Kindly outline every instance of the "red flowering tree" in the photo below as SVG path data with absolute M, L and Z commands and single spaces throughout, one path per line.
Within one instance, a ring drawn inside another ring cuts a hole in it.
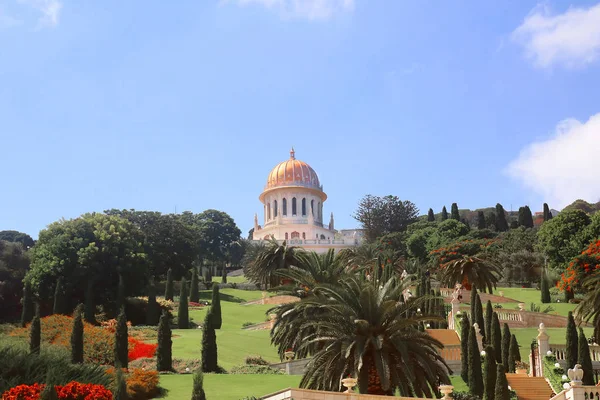
M 581 254 L 573 258 L 566 270 L 562 273 L 560 281 L 557 283 L 557 287 L 563 291 L 582 291 L 581 281 L 592 274 L 596 271 L 600 270 L 600 239 L 597 239 L 590 244 Z

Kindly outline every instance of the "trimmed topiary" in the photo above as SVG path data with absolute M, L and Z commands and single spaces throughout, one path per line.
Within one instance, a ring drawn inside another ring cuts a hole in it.
M 185 278 L 181 278 L 181 286 L 179 300 L 179 305 L 177 318 L 178 324 L 178 329 L 189 329 L 189 306 L 187 294 L 186 282 Z
M 489 345 L 493 348 L 494 352 L 495 360 L 498 364 L 502 362 L 502 332 L 500 326 L 498 314 L 495 312 L 493 312 L 492 317 Z
M 40 350 L 41 342 L 41 329 L 40 314 L 39 305 L 36 305 L 36 311 L 30 326 L 30 354 L 39 354 Z
M 501 353 L 501 362 L 503 366 L 507 366 L 508 364 L 509 355 L 511 338 L 511 334 L 510 329 L 507 323 L 504 323 L 503 328 L 502 336 Z
M 117 368 L 128 368 L 128 334 L 127 321 L 125 311 L 123 307 L 118 316 L 115 330 L 114 357 L 114 366 Z
M 154 277 L 150 277 L 150 278 L 147 290 L 148 294 L 148 298 L 146 314 L 146 324 L 152 326 L 157 325 L 159 317 L 160 308 L 156 300 L 156 288 L 154 280 Z
M 469 369 L 468 364 L 468 343 L 470 331 L 471 326 L 470 321 L 467 315 L 463 313 L 463 317 L 461 323 L 461 377 L 466 384 L 468 384 Z
M 199 300 L 198 272 L 196 267 L 194 266 L 192 269 L 190 288 L 189 295 L 189 301 L 197 303 Z
M 31 322 L 33 318 L 34 312 L 34 307 L 32 298 L 30 285 L 26 281 L 23 291 L 22 304 L 21 327 L 25 327 L 27 323 Z
M 203 325 L 203 331 L 202 342 L 201 359 L 202 363 L 201 368 L 203 372 L 219 372 L 218 363 L 218 353 L 216 339 L 216 335 L 213 321 L 212 306 L 207 313 Z
M 468 384 L 470 393 L 479 396 L 483 396 L 484 388 L 481 364 L 479 348 L 474 327 L 471 327 L 469 336 L 468 347 L 468 355 L 469 371 Z
M 568 316 L 568 320 L 566 334 L 566 352 L 565 357 L 567 364 L 567 368 L 573 368 L 576 363 L 577 365 L 578 353 L 578 337 L 577 330 L 573 314 L 570 310 Z
M 71 335 L 70 341 L 71 345 L 71 362 L 75 364 L 79 364 L 83 363 L 84 359 L 84 327 L 82 317 L 84 307 L 83 304 L 79 304 L 75 310 Z
M 158 327 L 158 346 L 156 354 L 157 354 L 157 371 L 172 371 L 172 337 L 169 314 L 163 310 Z
M 220 293 L 218 284 L 214 284 L 212 292 L 212 296 L 211 311 L 213 315 L 213 325 L 214 329 L 220 329 L 222 325 L 222 316 L 220 298 Z
M 496 360 L 494 356 L 495 350 L 492 346 L 486 346 L 486 355 L 484 358 L 484 395 L 483 400 L 494 400 L 496 383 L 497 369 L 497 365 Z
M 497 375 L 496 382 L 494 400 L 510 400 L 510 393 L 508 387 L 508 383 L 506 377 L 504 366 L 502 364 L 498 364 L 496 374 Z
M 201 369 L 197 369 L 194 375 L 193 380 L 193 389 L 192 393 L 191 400 L 206 400 L 206 396 L 203 387 L 203 373 Z
M 172 274 L 172 270 L 170 267 L 167 272 L 167 276 L 164 299 L 167 300 L 173 301 L 174 292 L 174 288 Z
M 578 363 L 581 365 L 584 372 L 582 380 L 583 385 L 592 386 L 596 384 L 594 377 L 594 370 L 591 358 L 590 353 L 588 342 L 584 334 L 583 330 L 579 327 L 578 348 Z

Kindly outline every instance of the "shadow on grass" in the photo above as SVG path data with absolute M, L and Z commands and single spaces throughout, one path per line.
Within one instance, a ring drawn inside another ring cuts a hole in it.
M 241 303 L 245 302 L 245 300 L 236 296 L 234 296 L 220 292 L 219 294 L 220 296 L 220 300 L 223 301 L 237 303 Z M 199 298 L 203 300 L 212 300 L 212 291 L 201 291 L 199 294 Z

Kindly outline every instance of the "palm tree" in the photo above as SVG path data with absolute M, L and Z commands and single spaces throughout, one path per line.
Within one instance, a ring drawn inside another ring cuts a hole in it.
M 472 256 L 464 255 L 463 257 L 453 260 L 441 265 L 440 282 L 447 287 L 454 287 L 456 283 L 460 283 L 469 288 L 475 286 L 485 291 L 486 287 L 491 294 L 502 275 L 500 266 L 481 255 Z
M 244 273 L 249 279 L 257 284 L 262 285 L 266 288 L 277 286 L 280 280 L 274 275 L 275 271 L 282 269 L 287 269 L 292 265 L 297 264 L 296 256 L 304 250 L 287 244 L 285 240 L 281 244 L 272 237 L 266 243 L 253 250 L 254 259 L 249 259 L 244 268 Z
M 600 343 L 600 270 L 596 270 L 593 274 L 584 279 L 582 283 L 582 289 L 586 294 L 575 310 L 575 316 L 580 321 L 593 321 L 594 328 L 594 332 L 593 336 L 596 343 Z
M 280 354 L 287 349 L 294 349 L 300 358 L 312 353 L 313 357 L 308 366 L 299 386 L 311 389 L 339 391 L 341 379 L 350 375 L 358 378 L 358 389 L 362 393 L 391 395 L 397 388 L 402 396 L 432 397 L 440 383 L 449 383 L 448 366 L 437 351 L 444 346 L 428 334 L 418 330 L 418 325 L 436 318 L 429 316 L 421 315 L 416 311 L 430 299 L 426 296 L 404 303 L 399 301 L 401 294 L 408 282 L 402 283 L 396 278 L 391 278 L 384 284 L 375 280 L 368 281 L 355 276 L 343 280 L 334 286 L 318 285 L 314 290 L 314 295 L 307 297 L 296 303 L 282 305 L 275 308 L 277 318 L 271 333 L 272 343 L 278 346 Z

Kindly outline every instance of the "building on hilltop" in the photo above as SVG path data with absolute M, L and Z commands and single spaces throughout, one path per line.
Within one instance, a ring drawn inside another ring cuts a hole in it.
M 287 241 L 288 244 L 319 252 L 324 252 L 331 248 L 338 250 L 358 245 L 362 240 L 362 230 L 343 230 L 339 232 L 335 230 L 333 213 L 331 213 L 328 223 L 324 222 L 323 205 L 327 198 L 317 174 L 312 167 L 306 163 L 296 159 L 293 147 L 289 159 L 278 164 L 272 169 L 268 176 L 266 185 L 259 197 L 264 206 L 264 217 L 262 227 L 258 222 L 258 215 L 255 214 L 254 223 L 253 240 L 266 240 L 272 238 L 280 242 Z

